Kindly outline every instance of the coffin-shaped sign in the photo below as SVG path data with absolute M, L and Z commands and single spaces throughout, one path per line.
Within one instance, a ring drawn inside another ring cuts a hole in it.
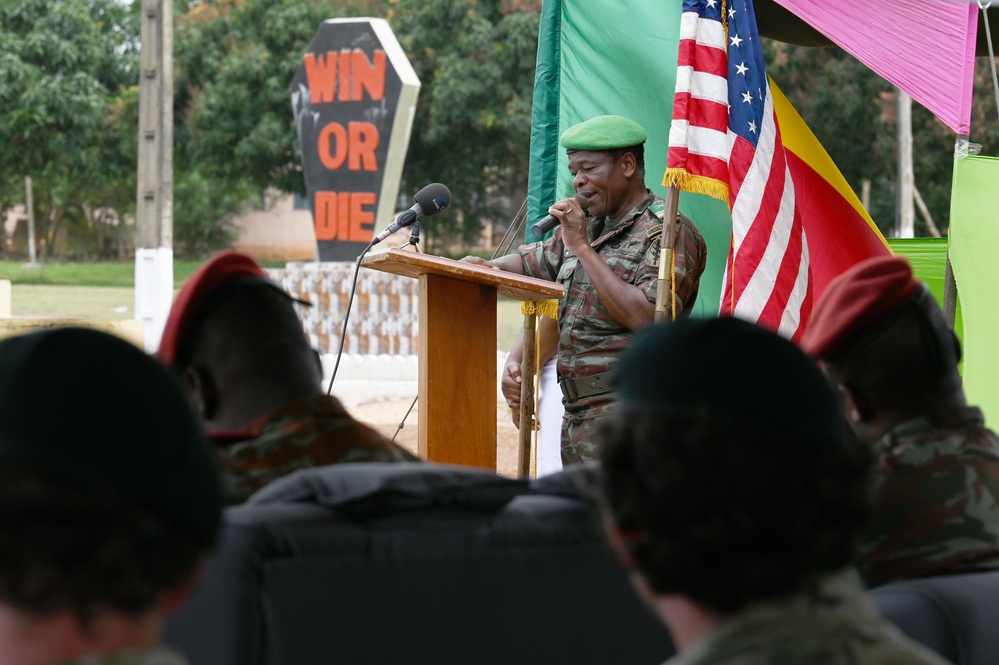
M 306 185 L 313 215 L 319 261 L 354 261 L 380 228 L 387 226 L 395 212 L 400 178 L 408 146 L 420 81 L 386 21 L 374 18 L 329 19 L 320 26 L 289 88 L 301 147 Z

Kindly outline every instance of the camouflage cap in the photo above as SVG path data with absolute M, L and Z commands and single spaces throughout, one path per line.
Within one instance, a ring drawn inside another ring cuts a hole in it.
M 766 329 L 733 317 L 718 317 L 702 319 L 683 319 L 641 329 L 622 355 L 613 377 L 623 411 L 667 410 L 693 413 L 706 412 L 709 417 L 723 418 L 740 427 L 764 433 L 784 434 L 812 442 L 824 442 L 839 446 L 846 443 L 846 429 L 835 394 L 815 362 L 793 343 Z
M 237 283 L 256 282 L 275 289 L 286 295 L 289 299 L 304 305 L 312 304 L 294 297 L 286 292 L 278 283 L 271 279 L 263 268 L 251 257 L 240 252 L 228 251 L 216 255 L 196 271 L 185 283 L 178 293 L 165 324 L 159 347 L 156 353 L 157 357 L 168 366 L 176 364 L 178 352 L 187 342 L 186 337 L 212 297 L 222 291 L 224 287 Z
M 908 259 L 900 256 L 886 256 L 869 259 L 854 265 L 831 281 L 816 305 L 801 343 L 806 352 L 819 359 L 828 361 L 837 357 L 875 335 L 885 322 L 894 318 L 894 314 L 913 299 L 922 284 L 914 278 Z
M 560 143 L 567 151 L 578 150 L 609 150 L 630 147 L 642 144 L 647 140 L 647 133 L 642 127 L 632 120 L 616 115 L 604 115 L 595 117 L 575 125 L 566 130 L 561 136 Z
M 178 525 L 209 546 L 215 542 L 221 515 L 221 482 L 216 460 L 203 435 L 201 426 L 181 385 L 164 366 L 132 344 L 103 332 L 79 328 L 55 328 L 0 341 L 0 462 L 89 482 L 103 482 L 118 488 L 156 513 Z

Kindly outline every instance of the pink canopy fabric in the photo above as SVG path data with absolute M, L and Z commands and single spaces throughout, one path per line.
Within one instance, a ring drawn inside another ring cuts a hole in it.
M 949 0 L 809 0 L 775 0 L 781 5 L 811 25 L 874 71 L 918 101 L 958 134 L 969 134 L 977 23 L 977 6 Z

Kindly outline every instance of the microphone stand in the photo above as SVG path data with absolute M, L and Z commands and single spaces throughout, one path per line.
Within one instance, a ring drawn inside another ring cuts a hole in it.
M 347 326 L 351 308 L 354 299 L 361 261 L 367 252 L 372 248 L 375 243 L 373 239 L 358 256 L 356 261 L 349 298 L 342 325 L 340 337 L 340 342 L 333 371 L 331 377 L 327 390 L 327 395 L 332 394 L 333 383 L 335 379 L 342 355 L 345 343 Z
M 346 338 L 346 333 L 349 316 L 356 291 L 356 287 L 359 274 L 359 270 L 362 259 L 375 243 L 373 239 L 358 256 L 355 265 L 350 294 L 341 329 L 340 342 L 333 371 L 327 390 L 327 395 L 332 394 L 332 388 L 342 356 Z M 419 243 L 420 235 L 420 221 L 414 221 L 411 226 L 411 234 L 408 242 L 404 244 L 400 248 L 412 245 L 417 253 L 422 253 Z
M 405 247 L 412 246 L 417 253 L 423 253 L 419 245 L 420 235 L 421 230 L 419 221 L 415 221 L 411 227 L 411 234 L 409 240 L 405 243 L 396 249 L 404 249 Z

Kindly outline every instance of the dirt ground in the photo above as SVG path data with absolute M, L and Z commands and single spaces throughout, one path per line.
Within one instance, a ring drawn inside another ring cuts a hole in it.
M 369 402 L 348 407 L 348 411 L 357 419 L 374 427 L 390 438 L 394 436 L 397 443 L 415 453 L 417 452 L 418 423 L 417 413 L 419 407 L 414 407 L 408 418 L 405 419 L 405 427 L 396 435 L 398 425 L 403 419 L 412 402 L 412 398 Z M 511 477 L 516 477 L 519 432 L 512 423 L 509 409 L 502 401 L 497 407 L 497 473 Z

